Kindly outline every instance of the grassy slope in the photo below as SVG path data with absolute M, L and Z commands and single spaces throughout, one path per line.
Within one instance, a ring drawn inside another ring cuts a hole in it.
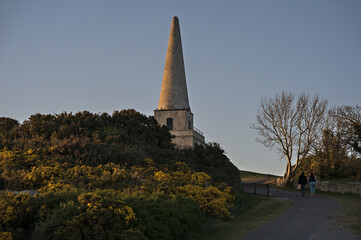
M 276 200 L 265 196 L 259 195 L 251 195 L 249 197 L 249 201 L 252 201 L 254 206 L 247 211 L 240 214 L 235 214 L 235 218 L 231 221 L 225 222 L 218 219 L 214 219 L 208 222 L 202 230 L 195 236 L 191 239 L 200 240 L 212 240 L 223 239 L 227 235 L 227 240 L 237 239 L 238 240 L 244 237 L 253 230 L 265 223 L 275 218 L 293 206 L 291 201 Z M 258 173 L 247 171 L 240 171 L 242 182 L 265 180 L 265 182 L 274 181 L 280 177 L 275 175 Z
M 275 184 L 278 178 L 280 178 L 280 176 L 273 175 L 269 174 L 258 173 L 247 171 L 240 171 L 241 178 L 243 183 L 252 182 L 256 182 L 270 184 Z
M 227 240 L 240 239 L 244 237 L 253 230 L 265 223 L 275 218 L 293 206 L 293 202 L 289 201 L 277 200 L 269 198 L 265 196 L 258 195 L 256 196 L 252 196 L 253 200 L 259 202 L 250 210 L 242 214 L 236 215 L 232 221 L 225 222 L 217 219 L 210 220 L 201 231 L 197 235 L 192 237 L 191 239 L 198 240 L 212 240 L 223 239 L 227 236 Z
M 241 170 L 240 173 L 242 178 L 279 178 L 282 176 L 278 176 L 269 174 L 258 173 L 247 171 L 245 171 Z

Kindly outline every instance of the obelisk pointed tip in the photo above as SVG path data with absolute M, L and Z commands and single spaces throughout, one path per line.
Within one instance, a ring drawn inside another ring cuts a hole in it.
M 174 16 L 172 19 L 172 24 L 174 25 L 175 24 L 179 25 L 179 20 L 177 16 Z

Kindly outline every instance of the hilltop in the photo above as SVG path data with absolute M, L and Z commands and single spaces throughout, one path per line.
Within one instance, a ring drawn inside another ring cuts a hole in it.
M 275 184 L 278 178 L 283 178 L 280 176 L 278 176 L 270 174 L 259 173 L 248 171 L 241 170 L 240 173 L 242 180 L 243 183 L 251 183 L 255 182 L 264 183 Z
M 0 118 L 0 185 L 2 189 L 21 190 L 31 189 L 39 192 L 33 197 L 25 193 L 17 195 L 7 192 L 0 194 L 0 231 L 3 237 L 12 237 L 16 239 L 48 239 L 71 238 L 93 239 L 97 238 L 108 239 L 116 236 L 120 239 L 183 239 L 189 232 L 198 228 L 205 218 L 212 216 L 225 220 L 232 219 L 233 204 L 242 204 L 245 198 L 240 190 L 240 172 L 230 161 L 218 144 L 212 143 L 190 149 L 177 149 L 171 142 L 171 136 L 167 128 L 159 126 L 153 116 L 148 117 L 132 109 L 116 111 L 112 114 L 95 114 L 87 111 L 75 113 L 47 114 L 35 114 L 22 123 L 10 118 Z

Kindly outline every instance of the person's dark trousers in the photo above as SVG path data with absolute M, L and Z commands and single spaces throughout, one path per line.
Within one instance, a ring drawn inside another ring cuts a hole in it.
M 300 189 L 301 193 L 302 198 L 305 194 L 305 184 L 301 184 L 301 191 Z

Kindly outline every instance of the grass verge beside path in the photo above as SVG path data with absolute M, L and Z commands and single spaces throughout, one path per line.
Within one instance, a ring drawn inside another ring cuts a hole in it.
M 231 240 L 236 239 L 238 240 L 243 238 L 249 233 L 253 230 L 265 223 L 275 218 L 293 206 L 293 202 L 286 200 L 272 199 L 268 197 L 264 196 L 256 195 L 251 197 L 256 199 L 254 200 L 259 202 L 255 207 L 243 214 L 237 215 L 233 220 L 226 222 L 217 219 L 213 219 L 207 223 L 203 230 L 197 233 L 197 236 L 193 236 L 192 239 L 197 240 L 215 240 L 224 239 Z
M 341 207 L 341 209 L 336 212 L 335 217 L 335 224 L 343 228 L 346 228 L 360 235 L 361 235 L 361 196 L 355 194 L 347 193 L 339 193 L 323 192 L 319 192 L 318 195 L 329 197 L 334 199 L 338 202 Z

